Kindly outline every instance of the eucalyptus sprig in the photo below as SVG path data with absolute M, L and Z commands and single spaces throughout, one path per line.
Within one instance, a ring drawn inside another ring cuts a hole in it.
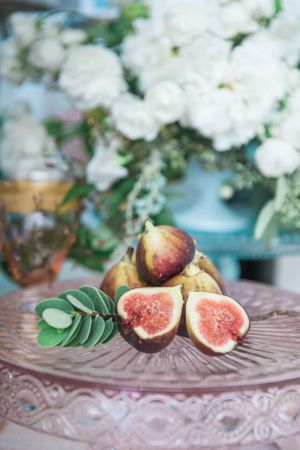
M 118 333 L 118 329 L 116 321 L 116 306 L 112 299 L 99 289 L 89 286 L 81 286 L 79 290 L 71 289 L 63 292 L 56 298 L 49 298 L 42 301 L 37 305 L 35 311 L 41 318 L 37 325 L 40 330 L 38 337 L 38 342 L 41 347 L 51 347 L 60 346 L 71 347 L 82 346 L 85 348 L 92 348 L 99 344 L 104 344 L 110 342 Z

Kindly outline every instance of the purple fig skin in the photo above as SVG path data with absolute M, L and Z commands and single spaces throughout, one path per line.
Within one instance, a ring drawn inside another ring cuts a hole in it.
M 171 278 L 181 272 L 187 264 L 191 262 L 194 257 L 196 248 L 192 237 L 182 230 L 172 226 L 162 225 L 155 227 L 150 221 L 146 221 L 145 229 L 139 241 L 136 252 L 136 263 L 138 272 L 141 278 L 146 282 L 154 286 L 161 286 Z
M 139 287 L 145 287 L 146 283 L 140 278 L 137 272 L 136 267 L 134 263 L 134 257 L 133 248 L 129 247 L 127 251 L 122 260 L 117 263 L 112 267 L 108 271 L 105 275 L 99 288 L 113 300 L 115 300 L 115 295 L 116 291 L 120 286 L 125 285 L 131 289 Z
M 174 326 L 173 329 L 169 330 L 166 334 L 149 339 L 142 339 L 134 332 L 133 328 L 127 326 L 127 324 L 119 317 L 117 321 L 118 326 L 120 334 L 123 338 L 128 343 L 139 351 L 145 353 L 155 353 L 159 352 L 169 345 L 172 341 L 177 333 L 178 329 L 178 325 Z

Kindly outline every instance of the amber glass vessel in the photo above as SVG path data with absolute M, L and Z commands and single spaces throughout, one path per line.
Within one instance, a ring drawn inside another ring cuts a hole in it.
M 32 285 L 43 282 L 52 281 L 60 271 L 62 264 L 75 240 L 75 232 L 78 219 L 79 205 L 73 202 L 61 207 L 62 200 L 71 186 L 71 182 L 55 181 L 38 182 L 30 181 L 1 181 L 0 186 L 0 243 L 2 254 L 2 267 L 17 283 L 23 286 Z

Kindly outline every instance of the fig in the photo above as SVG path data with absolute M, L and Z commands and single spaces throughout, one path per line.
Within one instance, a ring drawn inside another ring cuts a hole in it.
M 171 342 L 177 333 L 181 317 L 184 302 L 183 302 L 180 285 L 175 287 L 150 287 L 133 289 L 124 293 L 117 302 L 117 317 L 120 333 L 125 340 L 138 350 L 142 352 L 149 353 L 159 352 Z
M 183 270 L 185 266 L 191 262 L 195 254 L 195 244 L 191 236 L 182 230 L 172 226 L 164 225 L 154 226 L 150 220 L 145 221 L 145 230 L 142 234 L 137 247 L 136 254 L 136 263 L 138 272 L 141 278 L 151 285 L 160 286 Z
M 117 263 L 113 266 L 108 271 L 104 277 L 100 286 L 100 289 L 108 295 L 111 299 L 115 299 L 115 295 L 116 291 L 120 286 L 125 285 L 129 287 L 130 289 L 140 287 L 146 286 L 146 283 L 142 280 L 140 278 L 137 272 L 135 263 L 134 262 L 134 249 L 130 246 L 127 251 L 122 260 Z
M 242 344 L 244 338 L 249 330 L 250 324 L 250 320 L 246 311 L 237 301 L 230 297 L 220 294 L 191 292 L 186 303 L 186 321 L 188 333 L 191 339 L 198 348 L 206 354 L 215 355 L 220 355 L 225 354 L 231 351 L 238 345 Z
M 200 270 L 199 267 L 192 263 L 187 265 L 183 271 L 166 282 L 163 286 L 169 287 L 178 285 L 182 285 L 182 289 L 183 299 L 186 301 L 191 291 L 192 292 L 208 292 L 221 294 L 222 293 L 220 288 L 216 281 L 207 273 L 203 270 Z
M 226 290 L 224 282 L 222 276 L 214 264 L 209 257 L 202 253 L 198 251 L 196 251 L 195 256 L 193 260 L 193 263 L 210 275 L 216 282 L 220 288 L 221 292 L 226 295 Z

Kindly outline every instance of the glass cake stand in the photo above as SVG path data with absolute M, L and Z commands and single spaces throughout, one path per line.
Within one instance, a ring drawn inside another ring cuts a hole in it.
M 33 312 L 35 304 L 41 299 L 55 295 L 65 289 L 88 282 L 57 282 L 51 287 L 43 286 L 25 289 L 2 298 L 0 304 L 0 415 L 8 420 L 38 431 L 86 443 L 88 450 L 112 449 L 123 450 L 183 449 L 187 450 L 241 447 L 246 448 L 278 448 L 274 442 L 281 438 L 300 433 L 300 296 L 255 283 L 237 282 L 228 283 L 228 292 L 248 308 L 252 320 L 252 327 L 243 345 L 228 355 L 220 357 L 208 357 L 197 350 L 187 338 L 176 337 L 172 344 L 160 353 L 152 355 L 139 353 L 118 337 L 109 344 L 90 350 L 75 348 L 40 349 L 36 344 L 36 317 Z M 100 280 L 88 280 L 89 284 L 98 285 Z

